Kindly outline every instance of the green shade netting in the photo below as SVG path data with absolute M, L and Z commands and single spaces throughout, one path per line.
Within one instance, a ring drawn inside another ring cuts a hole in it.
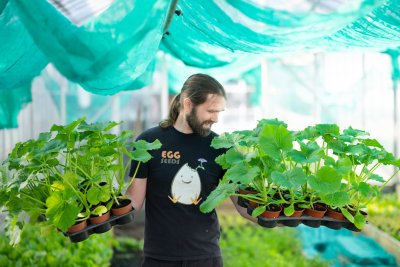
M 346 266 L 346 267 L 377 266 L 397 266 L 395 258 L 373 239 L 366 236 L 353 234 L 352 232 L 346 229 L 334 230 L 323 227 L 317 228 L 303 227 L 299 227 L 299 230 L 303 245 L 303 249 L 306 256 L 311 257 L 318 255 L 325 259 L 333 261 L 331 266 L 337 267 Z
M 254 1 L 236 0 L 205 0 L 201 1 L 179 0 L 177 8 L 183 13 L 174 15 L 167 34 L 163 34 L 172 1 L 158 0 L 117 0 L 104 12 L 96 18 L 81 26 L 74 25 L 47 1 L 39 0 L 0 0 L 0 90 L 13 90 L 29 83 L 50 62 L 68 79 L 79 84 L 86 90 L 95 94 L 108 95 L 124 90 L 136 89 L 151 82 L 153 69 L 151 65 L 159 48 L 187 65 L 202 68 L 214 68 L 251 60 L 248 54 L 279 57 L 284 54 L 306 51 L 318 52 L 351 49 L 361 49 L 378 51 L 397 50 L 400 45 L 400 0 L 320 1 L 296 1 L 295 5 L 284 2 L 264 1 L 263 5 Z M 168 65 L 175 72 L 185 72 L 173 65 Z
M 259 66 L 259 56 L 255 55 L 250 55 L 246 57 L 239 57 L 234 61 L 230 64 L 224 66 L 205 69 L 201 68 L 186 66 L 182 62 L 171 56 L 167 56 L 165 61 L 167 66 L 174 66 L 174 68 L 168 68 L 168 78 L 169 92 L 172 94 L 176 94 L 180 91 L 185 80 L 191 75 L 195 73 L 203 73 L 208 74 L 214 77 L 218 80 L 222 82 L 237 78 L 242 76 L 242 74 L 254 68 Z
M 34 76 L 38 75 L 45 66 L 47 65 L 48 61 L 34 43 L 29 34 L 19 19 L 14 14 L 11 5 L 7 5 L 0 15 L 0 91 L 14 89 L 18 90 L 22 86 L 30 83 Z M 0 11 L 2 6 L 6 4 L 6 2 L 1 2 L 0 7 Z
M 91 92 L 104 95 L 113 94 L 119 91 L 132 89 L 136 79 L 148 71 L 148 66 L 155 56 L 162 35 L 169 2 L 160 0 L 145 1 L 123 0 L 117 0 L 99 17 L 80 27 L 74 25 L 48 2 L 41 0 L 10 0 L 9 4 L 30 34 L 36 45 L 53 65 L 66 77 L 72 81 L 79 83 L 82 87 Z
M 18 119 L 17 121 L 19 111 L 28 103 L 32 102 L 30 84 L 11 90 L 0 90 L 0 129 L 11 128 L 18 128 Z
M 178 7 L 183 13 L 179 16 L 175 16 L 168 31 L 162 42 L 162 49 L 180 59 L 187 65 L 201 67 L 214 67 L 224 65 L 230 62 L 242 52 L 252 53 L 277 54 L 290 53 L 307 50 L 328 51 L 346 49 L 350 47 L 358 47 L 366 49 L 372 49 L 380 51 L 389 47 L 397 47 L 400 43 L 400 1 L 396 0 L 388 1 L 357 1 L 357 5 L 350 1 L 346 1 L 335 10 L 325 13 L 298 11 L 285 11 L 264 7 L 245 1 L 180 1 Z

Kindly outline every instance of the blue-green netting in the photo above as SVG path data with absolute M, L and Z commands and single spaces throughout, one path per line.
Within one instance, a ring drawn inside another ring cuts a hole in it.
M 111 95 L 123 90 L 134 90 L 151 83 L 157 50 L 161 50 L 187 65 L 201 69 L 223 67 L 243 60 L 250 60 L 250 55 L 257 59 L 261 56 L 278 57 L 285 54 L 303 51 L 313 51 L 317 52 L 345 50 L 351 49 L 381 51 L 399 51 L 400 43 L 400 0 L 321 1 L 317 2 L 306 1 L 284 2 L 268 1 L 263 5 L 249 0 L 204 0 L 200 1 L 186 0 L 178 1 L 177 9 L 181 11 L 174 15 L 166 33 L 164 31 L 173 1 L 161 0 L 116 0 L 105 12 L 81 26 L 74 25 L 48 1 L 40 0 L 0 0 L 0 91 L 8 91 L 29 85 L 31 81 L 48 63 L 52 63 L 58 71 L 70 80 L 81 85 L 84 89 L 94 94 Z M 167 67 L 172 76 L 178 76 L 184 71 L 171 65 Z M 11 101 L 4 94 L 0 101 Z M 399 75 L 398 70 L 393 76 L 394 81 Z M 232 78 L 238 73 L 232 70 Z
M 311 257 L 319 256 L 332 262 L 331 267 L 343 267 L 382 266 L 397 266 L 395 257 L 388 252 L 373 239 L 363 235 L 357 235 L 346 229 L 334 230 L 323 227 L 316 228 L 306 227 L 298 227 L 303 244 L 303 248 L 306 256 Z

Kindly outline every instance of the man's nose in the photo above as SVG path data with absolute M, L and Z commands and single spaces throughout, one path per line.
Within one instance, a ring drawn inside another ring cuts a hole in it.
M 212 115 L 211 119 L 213 123 L 217 123 L 218 121 L 219 115 L 220 114 L 216 113 Z

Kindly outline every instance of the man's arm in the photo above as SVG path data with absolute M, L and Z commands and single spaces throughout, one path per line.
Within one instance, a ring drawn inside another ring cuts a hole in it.
M 145 178 L 135 178 L 131 185 L 129 187 L 126 192 L 126 195 L 131 199 L 132 203 L 132 205 L 136 211 L 137 212 L 139 212 L 142 208 L 145 199 L 147 183 L 147 179 Z
M 256 220 L 258 219 L 253 217 L 248 214 L 246 208 L 244 208 L 238 205 L 237 202 L 237 196 L 231 196 L 230 198 L 239 214 L 243 217 L 255 223 L 259 222 Z

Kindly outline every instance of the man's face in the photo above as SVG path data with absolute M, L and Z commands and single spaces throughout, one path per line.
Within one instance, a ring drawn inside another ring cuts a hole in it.
M 225 98 L 222 96 L 209 94 L 206 102 L 197 106 L 193 106 L 190 112 L 186 115 L 186 119 L 188 124 L 194 132 L 202 136 L 206 136 L 210 133 L 212 125 L 218 121 L 219 114 L 225 109 Z

